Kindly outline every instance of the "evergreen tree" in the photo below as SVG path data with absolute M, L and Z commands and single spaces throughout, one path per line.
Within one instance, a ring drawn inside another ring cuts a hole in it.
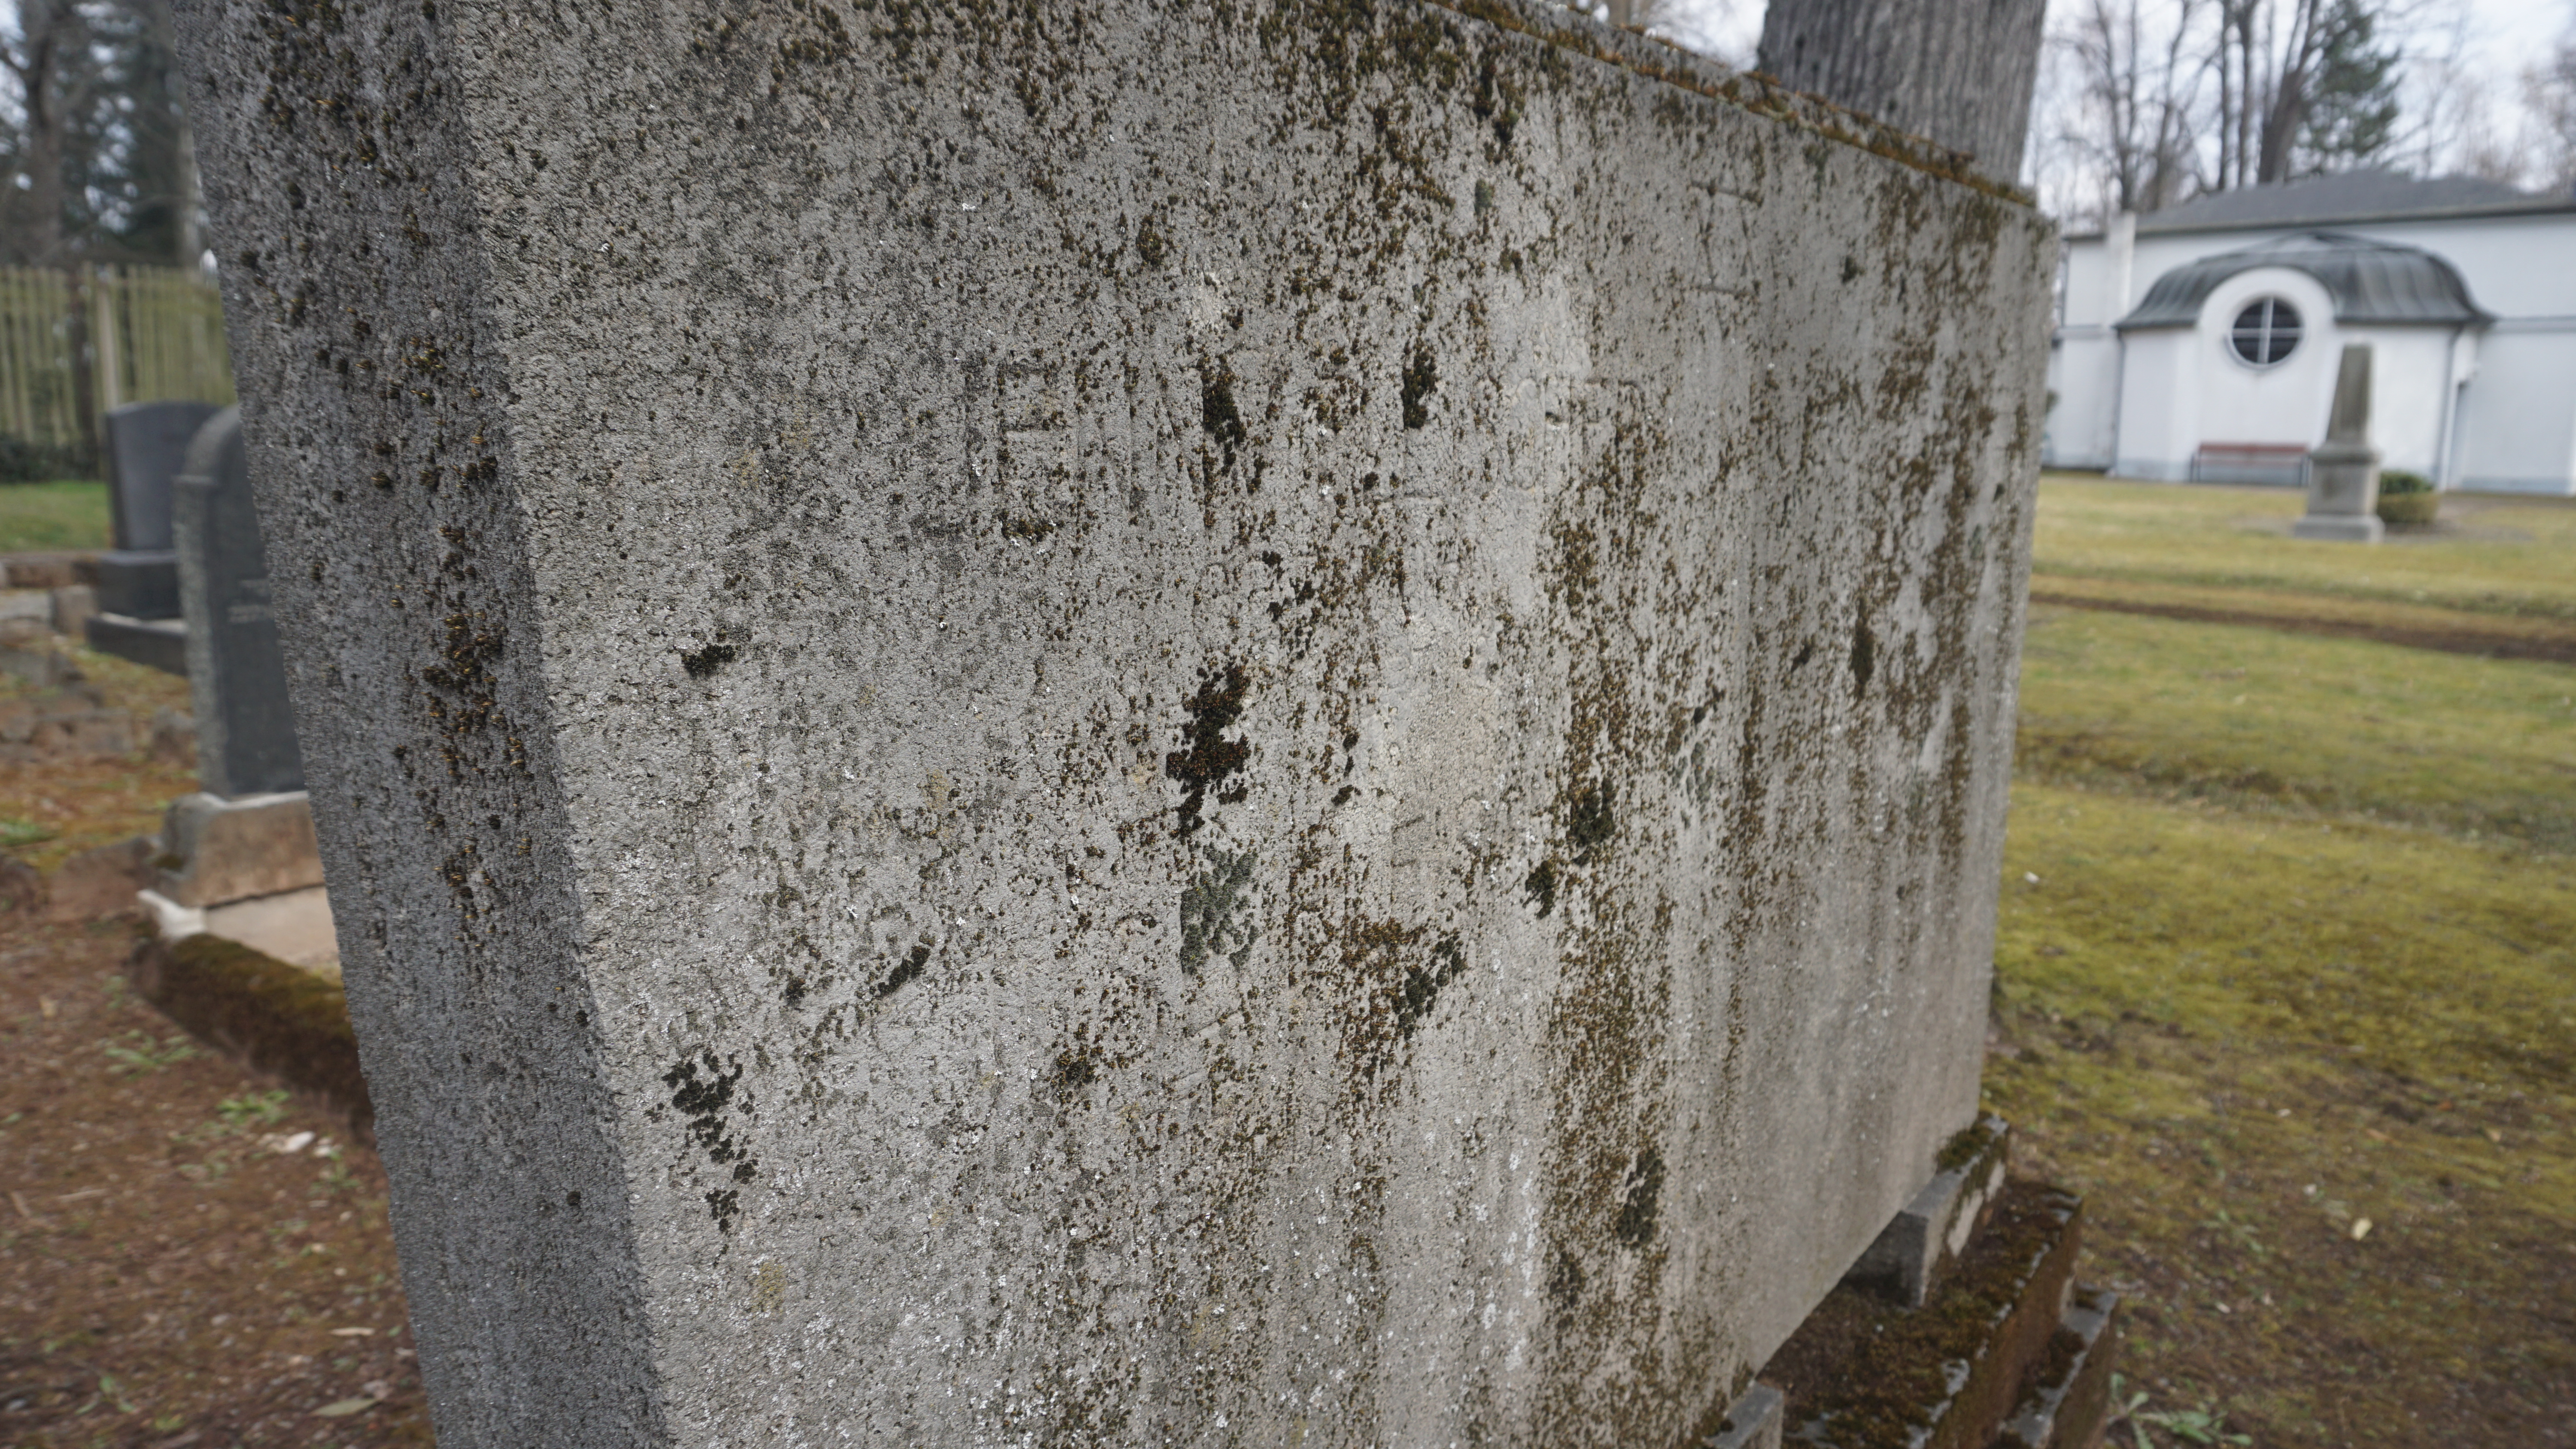
M 2398 89 L 2401 55 L 2396 46 L 2379 44 L 2377 8 L 2363 0 L 2333 0 L 2326 14 L 2318 63 L 2307 93 L 2298 146 L 2303 174 L 2316 175 L 2352 169 L 2381 157 L 2396 142 L 2400 108 Z

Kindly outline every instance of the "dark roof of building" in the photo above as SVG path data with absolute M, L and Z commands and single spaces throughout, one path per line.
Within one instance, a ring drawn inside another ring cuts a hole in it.
M 2171 208 L 2139 216 L 2138 232 L 2152 234 L 2261 227 L 2314 226 L 2397 219 L 2576 211 L 2576 195 L 2533 195 L 2503 184 L 2469 176 L 2413 178 L 2391 170 L 2371 168 L 2279 184 L 2214 193 Z
M 2424 249 L 2335 233 L 2315 232 L 2277 239 L 2258 246 L 2206 256 L 2172 269 L 2158 278 L 2139 307 L 2115 325 L 2121 330 L 2194 325 L 2210 293 L 2224 280 L 2258 267 L 2285 267 L 2305 272 L 2324 286 L 2333 299 L 2336 321 L 2348 324 L 2472 324 L 2493 319 L 2474 303 L 2461 276 L 2448 261 Z

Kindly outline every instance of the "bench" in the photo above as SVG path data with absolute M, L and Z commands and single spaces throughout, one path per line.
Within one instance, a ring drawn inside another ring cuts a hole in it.
M 2305 485 L 2308 447 L 2296 444 L 2238 443 L 2208 442 L 2196 449 L 2190 469 L 2193 482 L 2254 484 L 2297 487 Z

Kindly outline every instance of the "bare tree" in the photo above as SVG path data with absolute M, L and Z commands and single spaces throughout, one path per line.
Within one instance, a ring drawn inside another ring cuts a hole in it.
M 2546 61 L 2530 67 L 2523 77 L 2524 93 L 2533 119 L 2536 143 L 2526 151 L 2536 161 L 2542 185 L 2563 195 L 2576 188 L 2576 30 L 2571 30 Z
M 2076 108 L 2060 138 L 2099 180 L 2105 205 L 2116 211 L 2151 211 L 2185 198 L 2195 181 L 2201 88 L 2214 63 L 2204 48 L 2210 42 L 2202 23 L 2213 11 L 2203 0 L 2179 0 L 2151 22 L 2138 0 L 2088 0 L 2058 42 L 2076 74 Z

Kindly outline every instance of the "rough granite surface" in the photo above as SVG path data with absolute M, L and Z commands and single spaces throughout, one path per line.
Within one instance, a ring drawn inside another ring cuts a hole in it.
M 442 1444 L 1664 1444 L 1708 1428 L 1975 1116 L 2042 393 L 2051 233 L 2025 205 L 1673 58 L 1499 4 L 1268 0 L 1231 4 L 181 0 L 205 182 L 312 794 Z

